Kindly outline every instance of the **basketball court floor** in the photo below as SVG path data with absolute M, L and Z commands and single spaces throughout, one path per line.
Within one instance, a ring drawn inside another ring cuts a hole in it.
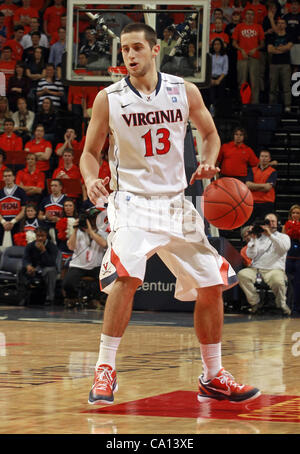
M 97 358 L 103 311 L 96 310 L 66 311 L 62 307 L 44 308 L 21 308 L 0 305 L 0 434 L 99 434 L 112 435 L 133 434 L 300 434 L 300 320 L 278 316 L 252 316 L 240 314 L 225 314 L 223 341 L 223 365 L 239 382 L 252 384 L 260 388 L 262 396 L 247 404 L 235 404 L 223 402 L 197 403 L 197 377 L 202 372 L 198 343 L 194 335 L 192 313 L 174 313 L 134 311 L 129 327 L 121 343 L 117 363 L 119 390 L 115 397 L 115 404 L 108 406 L 92 406 L 87 403 L 89 391 L 93 381 L 93 371 Z

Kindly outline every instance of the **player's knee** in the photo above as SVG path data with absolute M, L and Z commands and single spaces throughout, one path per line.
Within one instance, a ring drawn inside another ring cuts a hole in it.
M 217 302 L 222 301 L 222 285 L 217 285 L 213 286 L 200 288 L 197 289 L 197 303 L 202 305 L 201 306 L 210 304 L 208 305 L 219 303 Z
M 137 278 L 127 276 L 125 277 L 121 277 L 116 280 L 116 287 L 122 292 L 123 296 L 124 294 L 129 295 L 134 295 L 137 289 L 141 284 L 141 280 Z

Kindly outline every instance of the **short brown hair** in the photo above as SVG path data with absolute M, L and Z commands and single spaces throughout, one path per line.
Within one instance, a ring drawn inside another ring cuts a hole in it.
M 124 34 L 128 33 L 137 32 L 144 32 L 144 35 L 146 40 L 149 44 L 152 50 L 153 46 L 157 44 L 157 35 L 154 29 L 148 25 L 143 23 L 131 23 L 129 24 L 128 24 L 123 28 L 121 32 L 121 36 Z

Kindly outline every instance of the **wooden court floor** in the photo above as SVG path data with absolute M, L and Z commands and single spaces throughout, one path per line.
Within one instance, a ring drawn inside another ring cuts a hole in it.
M 16 320 L 1 316 L 0 309 L 0 434 L 242 434 L 300 434 L 300 320 L 287 318 L 263 319 L 238 319 L 233 323 L 225 323 L 223 339 L 223 364 L 240 382 L 252 384 L 260 388 L 263 394 L 255 401 L 246 405 L 223 403 L 201 404 L 197 402 L 197 377 L 202 371 L 198 344 L 192 326 L 192 320 L 184 326 L 169 323 L 166 315 L 162 324 L 147 322 L 148 314 L 130 323 L 120 346 L 117 363 L 119 390 L 115 397 L 115 403 L 110 406 L 93 406 L 87 404 L 88 395 L 93 379 L 93 370 L 97 357 L 102 313 L 98 312 L 99 320 L 93 323 L 80 320 L 45 319 L 20 317 Z

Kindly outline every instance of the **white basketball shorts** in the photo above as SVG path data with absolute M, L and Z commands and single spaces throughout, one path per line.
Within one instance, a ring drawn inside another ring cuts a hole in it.
M 117 192 L 110 194 L 107 212 L 111 230 L 107 240 L 108 247 L 103 259 L 100 272 L 100 287 L 102 291 L 109 294 L 115 280 L 119 277 L 131 276 L 140 279 L 142 285 L 145 274 L 147 261 L 155 252 L 176 277 L 175 298 L 184 301 L 194 301 L 197 296 L 197 288 L 221 285 L 225 291 L 238 283 L 236 275 L 230 264 L 211 246 L 205 234 L 203 220 L 193 204 L 182 194 L 170 197 L 143 197 L 126 192 Z

